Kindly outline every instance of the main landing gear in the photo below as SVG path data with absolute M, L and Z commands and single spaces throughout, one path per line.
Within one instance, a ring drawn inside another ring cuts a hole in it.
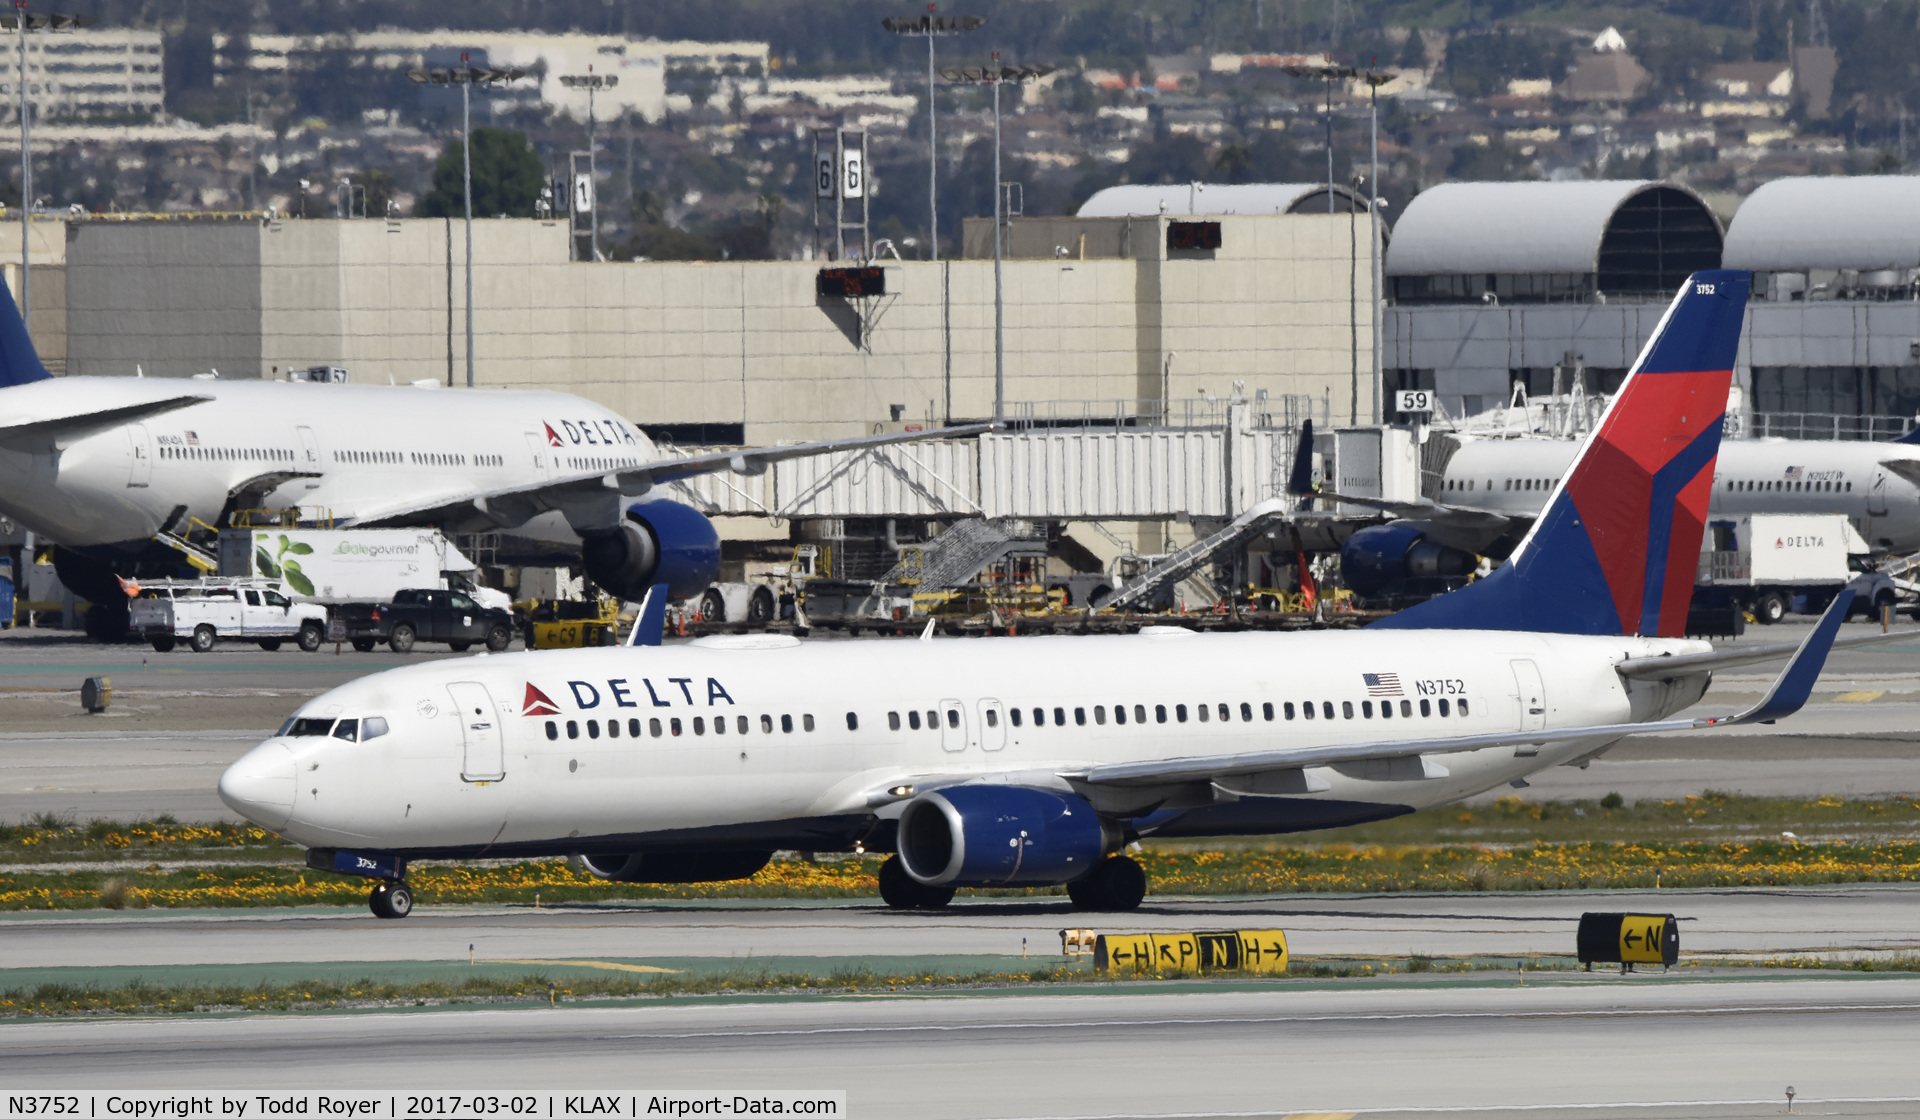
M 369 896 L 369 906 L 375 917 L 383 919 L 399 919 L 407 917 L 413 908 L 414 900 L 410 889 L 404 882 L 383 880 L 375 885 Z
M 1097 864 L 1087 875 L 1067 885 L 1068 894 L 1077 910 L 1126 911 L 1136 909 L 1141 903 L 1147 890 L 1147 878 L 1139 863 L 1127 856 L 1115 856 Z

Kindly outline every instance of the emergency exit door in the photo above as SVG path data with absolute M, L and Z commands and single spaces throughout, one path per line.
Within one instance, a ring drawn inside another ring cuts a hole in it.
M 504 777 L 504 749 L 498 712 L 485 686 L 476 682 L 457 682 L 447 686 L 461 725 L 464 740 L 463 779 L 467 781 L 494 781 Z
M 1515 697 L 1518 709 L 1517 729 L 1521 731 L 1543 730 L 1546 722 L 1546 710 L 1543 681 L 1536 662 L 1526 659 L 1515 659 L 1510 663 L 1515 681 Z M 1516 750 L 1516 754 L 1535 754 L 1538 750 L 1538 744 L 1522 744 Z
M 128 488 L 143 488 L 149 486 L 152 466 L 151 434 L 143 423 L 131 423 L 126 428 L 130 441 L 130 462 Z

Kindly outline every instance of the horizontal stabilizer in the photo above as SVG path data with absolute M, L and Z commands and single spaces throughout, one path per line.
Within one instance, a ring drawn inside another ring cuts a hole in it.
M 0 446 L 26 451 L 39 450 L 51 444 L 75 440 L 130 423 L 184 408 L 213 399 L 209 395 L 183 394 L 172 397 L 63 416 L 28 420 L 9 424 L 0 424 Z

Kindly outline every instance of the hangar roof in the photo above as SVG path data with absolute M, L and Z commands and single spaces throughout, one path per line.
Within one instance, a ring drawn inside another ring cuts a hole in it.
M 1600 290 L 1609 292 L 1669 290 L 1694 269 L 1720 267 L 1722 230 L 1706 203 L 1689 189 L 1665 182 L 1604 180 L 1560 182 L 1482 182 L 1441 184 L 1414 197 L 1397 223 L 1384 267 L 1390 277 L 1462 274 L 1598 274 Z
M 1205 215 L 1244 215 L 1327 212 L 1327 184 L 1321 183 L 1196 184 L 1133 184 L 1108 187 L 1096 192 L 1078 209 L 1077 217 L 1151 217 L 1165 214 L 1182 216 Z M 1363 200 L 1345 185 L 1334 185 L 1335 212 L 1345 212 L 1351 204 L 1365 209 Z
M 1724 267 L 1762 271 L 1782 270 L 1920 268 L 1920 176 L 1877 175 L 1853 177 L 1793 177 L 1774 180 L 1759 187 L 1741 205 L 1727 231 Z

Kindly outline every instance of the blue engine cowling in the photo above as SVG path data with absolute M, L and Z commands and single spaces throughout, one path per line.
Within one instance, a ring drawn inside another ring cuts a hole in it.
M 1074 794 L 1002 785 L 962 785 L 923 793 L 908 803 L 899 820 L 897 848 L 903 867 L 915 881 L 938 886 L 1056 885 L 1077 879 L 1096 865 L 1118 838 L 1112 827 L 1102 822 L 1089 803 Z
M 1478 560 L 1470 553 L 1439 544 L 1427 538 L 1423 526 L 1413 523 L 1392 523 L 1361 529 L 1348 538 L 1341 550 L 1342 576 L 1348 588 L 1358 596 L 1369 597 L 1391 590 L 1412 580 L 1443 579 L 1468 576 L 1477 568 Z
M 602 588 L 623 599 L 641 599 L 653 584 L 666 583 L 673 598 L 685 598 L 698 594 L 714 580 L 720 568 L 720 546 L 716 528 L 707 517 L 690 506 L 658 497 L 630 504 L 622 524 L 610 530 L 583 534 L 583 563 L 588 577 Z

